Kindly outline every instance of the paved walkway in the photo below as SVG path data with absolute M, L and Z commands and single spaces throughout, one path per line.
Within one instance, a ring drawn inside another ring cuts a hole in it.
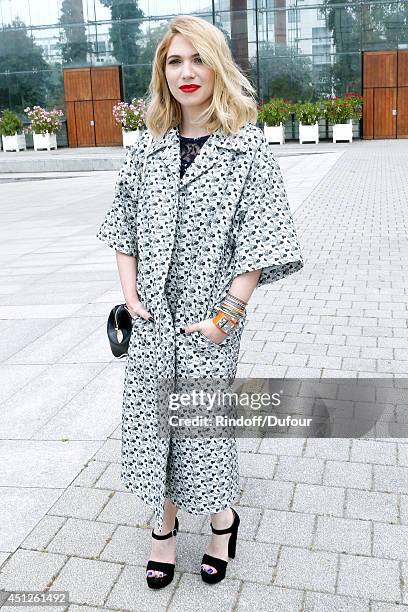
M 151 592 L 145 585 L 144 570 L 150 549 L 149 531 L 152 511 L 120 485 L 120 407 L 124 364 L 111 359 L 105 335 L 106 313 L 121 296 L 112 251 L 93 236 L 110 201 L 115 172 L 66 179 L 3 183 L 1 212 L 0 289 L 1 372 L 0 403 L 0 589 L 69 590 L 72 605 L 46 610 L 170 610 L 245 610 L 301 612 L 395 612 L 408 608 L 408 446 L 406 439 L 240 439 L 241 496 L 237 507 L 242 519 L 237 556 L 228 566 L 228 578 L 217 586 L 204 585 L 199 577 L 199 566 L 210 532 L 207 516 L 191 516 L 181 511 L 176 580 L 161 592 Z M 387 377 L 403 385 L 408 372 L 406 271 L 407 243 L 408 141 L 358 142 L 336 154 L 280 157 L 305 260 L 302 272 L 254 293 L 241 347 L 239 376 L 296 377 Z M 404 404 L 395 409 L 395 420 L 406 421 Z
M 120 168 L 126 152 L 124 147 L 111 147 L 73 148 L 65 147 L 49 151 L 36 151 L 32 149 L 16 152 L 0 152 L 0 174 L 28 172 L 32 173 L 51 172 L 55 173 L 62 172 L 102 171 L 116 171 Z M 276 153 L 281 156 L 313 154 L 344 151 L 351 145 L 348 143 L 338 143 L 334 144 L 330 141 L 323 141 L 318 144 L 308 143 L 301 145 L 296 141 L 291 141 L 282 146 L 275 145 Z

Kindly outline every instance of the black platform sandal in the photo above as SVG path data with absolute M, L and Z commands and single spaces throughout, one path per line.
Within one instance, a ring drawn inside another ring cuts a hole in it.
M 202 559 L 202 564 L 210 565 L 218 571 L 212 574 L 208 572 L 201 567 L 201 576 L 204 582 L 212 584 L 219 582 L 224 579 L 228 562 L 224 560 L 205 553 Z M 219 535 L 229 533 L 231 533 L 228 543 L 228 557 L 233 558 L 235 557 L 237 536 L 238 528 L 240 521 L 238 514 L 233 508 L 231 508 L 234 514 L 234 519 L 232 524 L 230 527 L 223 529 L 217 529 L 213 527 L 212 523 L 210 523 L 212 532 Z
M 164 576 L 146 576 L 147 583 L 150 588 L 158 589 L 166 586 L 174 579 L 174 574 L 175 564 L 149 560 L 146 568 L 146 572 L 150 570 L 163 572 Z M 175 525 L 172 531 L 164 535 L 158 535 L 154 533 L 154 529 L 152 529 L 152 537 L 159 540 L 167 539 L 173 535 L 176 536 L 179 529 L 179 523 L 176 515 L 175 521 Z

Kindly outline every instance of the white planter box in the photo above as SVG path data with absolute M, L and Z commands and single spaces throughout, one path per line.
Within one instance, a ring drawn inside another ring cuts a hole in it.
M 140 137 L 142 133 L 142 129 L 138 128 L 138 129 L 130 131 L 126 131 L 122 128 L 123 142 L 123 146 L 124 148 L 128 148 L 134 145 Z
M 318 122 L 313 125 L 303 125 L 299 121 L 299 141 L 301 145 L 304 142 L 315 142 L 317 145 L 319 141 L 319 127 Z
M 57 145 L 56 134 L 52 134 L 47 132 L 48 133 L 42 134 L 33 133 L 34 150 L 47 149 L 45 150 L 57 149 Z
M 275 143 L 284 144 L 285 142 L 284 126 L 283 126 L 281 121 L 279 126 L 269 126 L 264 122 L 264 132 L 267 143 Z
M 3 147 L 4 151 L 13 151 L 26 150 L 26 143 L 25 134 L 24 133 L 20 134 L 16 134 L 11 136 L 2 136 Z
M 340 140 L 345 141 L 352 142 L 353 136 L 353 126 L 351 119 L 348 123 L 340 124 L 333 124 L 333 144 Z

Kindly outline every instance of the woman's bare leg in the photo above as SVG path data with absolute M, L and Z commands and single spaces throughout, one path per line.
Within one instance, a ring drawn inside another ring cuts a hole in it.
M 153 538 L 152 539 L 150 560 L 159 561 L 166 563 L 175 563 L 176 543 L 176 537 L 171 537 L 164 540 L 157 540 Z M 175 519 L 178 509 L 167 497 L 164 506 L 164 514 L 162 530 L 158 530 L 157 523 L 154 529 L 154 533 L 158 535 L 164 535 L 174 528 Z M 149 570 L 146 576 L 163 576 L 163 572 L 156 570 Z
M 223 560 L 228 561 L 228 543 L 231 533 L 223 534 L 213 534 L 209 545 L 207 549 L 207 554 L 223 559 Z M 234 515 L 231 508 L 229 506 L 227 509 L 210 515 L 213 526 L 217 529 L 224 529 L 230 527 L 232 524 L 234 519 Z M 214 567 L 206 564 L 202 564 L 202 568 L 209 573 L 216 573 L 217 571 Z

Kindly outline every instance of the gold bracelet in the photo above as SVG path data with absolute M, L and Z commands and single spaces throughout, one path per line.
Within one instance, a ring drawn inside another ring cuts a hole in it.
M 245 312 L 246 308 L 246 307 L 240 304 L 235 302 L 236 301 L 231 300 L 227 297 L 225 297 L 222 301 L 221 303 L 230 306 L 230 307 L 239 310 L 237 311 Z
M 226 334 L 234 328 L 237 323 L 234 319 L 230 318 L 225 312 L 219 311 L 212 320 L 215 325 L 222 331 Z
M 244 311 L 233 308 L 228 305 L 224 302 L 220 305 L 219 309 L 229 313 L 230 314 L 235 318 L 241 318 L 245 313 Z
M 225 299 L 220 303 L 221 308 L 224 307 L 228 308 L 237 313 L 241 315 L 244 315 L 246 311 L 245 307 L 238 306 L 226 299 Z
M 246 306 L 248 303 L 243 300 L 242 299 L 237 297 L 233 295 L 229 292 L 228 292 L 226 297 L 230 297 L 231 299 L 235 301 L 239 304 L 243 306 Z
M 239 309 L 245 310 L 246 306 L 245 304 L 238 302 L 232 299 L 227 295 L 227 297 L 226 295 L 222 301 L 223 302 L 224 302 Z

